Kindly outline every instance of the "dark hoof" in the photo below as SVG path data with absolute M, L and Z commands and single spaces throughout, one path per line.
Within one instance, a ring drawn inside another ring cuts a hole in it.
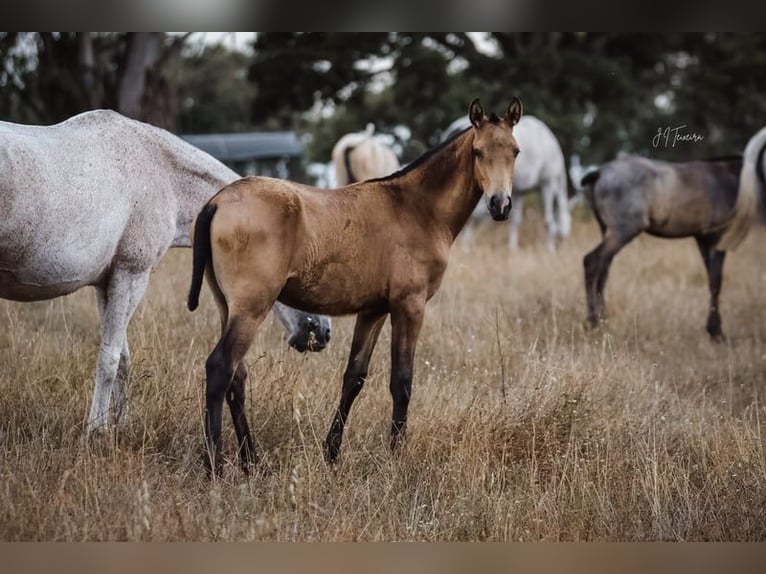
M 210 453 L 205 448 L 201 455 L 202 463 L 205 469 L 207 476 L 212 479 L 214 475 L 217 477 L 221 477 L 223 473 L 223 459 L 221 455 L 216 456 L 214 464 L 211 464 L 213 461 Z
M 259 462 L 259 458 L 257 452 L 254 447 L 251 438 L 240 447 L 239 456 L 239 460 L 240 466 L 245 474 L 249 476 Z
M 402 444 L 406 438 L 406 422 L 393 422 L 392 425 L 390 439 L 390 448 L 393 454 L 402 449 Z
M 240 459 L 240 466 L 245 475 L 251 476 L 258 464 L 258 458 L 259 457 L 255 456 L 251 458 L 244 457 Z
M 328 437 L 325 443 L 324 454 L 325 462 L 329 465 L 335 465 L 340 451 L 340 447 L 341 443 L 340 439 L 333 437 L 334 438 Z
M 722 344 L 726 343 L 726 338 L 723 333 L 719 332 L 717 333 L 709 333 L 712 342 L 716 344 Z
M 597 329 L 603 325 L 603 320 L 592 317 L 588 317 L 583 323 L 585 330 L 593 330 Z

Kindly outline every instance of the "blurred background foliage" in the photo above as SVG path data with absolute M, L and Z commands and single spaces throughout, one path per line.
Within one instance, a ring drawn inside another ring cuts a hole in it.
M 0 44 L 0 119 L 25 123 L 53 123 L 90 108 L 107 107 L 180 133 L 207 133 L 258 130 L 295 130 L 307 137 L 306 160 L 327 162 L 334 142 L 346 132 L 362 130 L 368 121 L 395 137 L 404 162 L 437 143 L 448 123 L 464 113 L 472 97 L 480 97 L 486 108 L 502 113 L 514 94 L 522 98 L 526 111 L 551 125 L 567 155 L 578 154 L 584 163 L 601 163 L 622 150 L 678 160 L 741 152 L 748 138 L 766 122 L 766 35 L 751 33 L 485 33 L 257 33 L 238 46 L 215 42 L 203 34 L 127 33 L 1 33 Z M 659 128 L 685 126 L 684 131 L 704 135 L 703 142 L 653 149 L 651 140 Z

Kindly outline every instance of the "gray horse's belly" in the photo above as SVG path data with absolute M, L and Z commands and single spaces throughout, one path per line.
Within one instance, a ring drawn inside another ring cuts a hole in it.
M 674 209 L 669 208 L 661 209 L 656 207 L 650 211 L 649 222 L 647 232 L 658 237 L 671 238 L 679 238 L 714 232 L 720 223 L 713 219 L 706 203 L 703 197 L 699 202 L 690 205 L 686 204 Z
M 15 273 L 4 270 L 0 270 L 0 298 L 16 301 L 25 302 L 44 300 L 54 298 L 72 293 L 92 282 L 80 280 L 54 283 L 50 284 L 45 282 L 46 278 L 40 278 L 44 281 L 40 283 L 35 283 L 32 278 L 19 278 Z
M 20 301 L 32 301 L 48 299 L 71 293 L 86 285 L 92 285 L 99 282 L 110 263 L 109 252 L 102 249 L 84 248 L 77 250 L 66 249 L 62 244 L 39 245 L 27 242 L 25 249 L 19 245 L 3 245 L 0 249 L 0 297 Z

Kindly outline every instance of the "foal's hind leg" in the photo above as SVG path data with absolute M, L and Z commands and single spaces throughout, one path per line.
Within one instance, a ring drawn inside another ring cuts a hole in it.
M 253 462 L 254 449 L 244 409 L 244 383 L 247 371 L 239 371 L 241 363 L 254 338 L 257 328 L 263 320 L 271 307 L 270 302 L 255 313 L 230 311 L 228 322 L 221 338 L 206 362 L 206 397 L 205 432 L 209 469 L 218 472 L 222 469 L 221 436 L 223 402 L 226 397 L 233 417 L 239 444 L 240 460 L 246 471 Z
M 226 399 L 229 406 L 238 442 L 238 452 L 241 466 L 244 471 L 249 474 L 250 468 L 257 463 L 257 455 L 245 413 L 245 384 L 248 374 L 244 361 L 242 361 L 236 371 L 234 375 L 233 381 L 230 389 L 226 395 Z
M 226 393 L 226 399 L 237 436 L 237 451 L 240 465 L 246 473 L 250 473 L 250 467 L 258 462 L 252 437 L 245 413 L 245 383 L 247 379 L 247 368 L 244 361 L 240 361 L 232 379 L 231 386 Z M 221 318 L 221 339 L 226 335 L 226 329 L 229 322 L 229 308 L 219 286 L 214 277 L 208 272 L 208 284 L 212 293 Z M 211 462 L 208 457 L 206 462 Z
M 124 386 L 130 359 L 123 359 L 127 354 L 127 326 L 146 288 L 150 274 L 149 270 L 138 273 L 129 272 L 121 269 L 114 269 L 111 274 L 105 287 L 100 287 L 98 292 L 99 306 L 101 311 L 102 331 L 98 357 L 95 388 L 87 423 L 87 432 L 108 427 L 109 423 L 110 404 L 115 388 L 116 379 L 118 389 L 116 395 L 117 403 L 125 403 L 126 397 Z M 125 404 L 117 404 L 117 411 L 124 409 Z
M 699 249 L 706 267 L 709 282 L 710 300 L 708 317 L 706 327 L 708 333 L 714 342 L 723 342 L 725 339 L 721 326 L 721 320 L 719 312 L 719 297 L 722 281 L 723 266 L 726 253 L 715 249 L 714 247 L 718 238 L 715 236 L 706 235 L 695 237 Z
M 601 243 L 584 257 L 585 284 L 587 304 L 587 324 L 591 327 L 597 326 L 605 317 L 604 291 L 608 275 L 609 268 L 614 257 L 637 233 L 629 235 L 619 235 L 608 229 Z
M 238 452 L 241 466 L 245 472 L 249 473 L 251 467 L 257 463 L 257 456 L 245 412 L 245 385 L 248 373 L 245 363 L 241 361 L 234 374 L 231 387 L 226 394 L 226 400 L 230 410 L 238 442 Z M 221 322 L 221 338 L 225 335 L 229 317 L 228 306 L 215 278 L 208 272 L 208 283 L 219 311 Z
M 349 415 L 353 402 L 360 392 L 367 376 L 369 363 L 371 357 L 387 315 L 377 313 L 371 314 L 359 313 L 356 320 L 352 344 L 348 362 L 343 378 L 342 395 L 335 416 L 325 441 L 325 457 L 328 462 L 334 462 L 340 450 L 345 425 Z

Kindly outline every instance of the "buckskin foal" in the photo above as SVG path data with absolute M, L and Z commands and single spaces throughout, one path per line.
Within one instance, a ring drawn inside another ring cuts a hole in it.
M 487 117 L 477 99 L 468 107 L 472 125 L 395 174 L 329 191 L 283 180 L 260 177 L 244 178 L 227 186 L 204 206 L 195 223 L 192 283 L 188 302 L 190 310 L 196 309 L 204 272 L 222 318 L 222 334 L 207 362 L 205 430 L 209 464 L 218 471 L 221 467 L 221 418 L 224 398 L 229 404 L 239 445 L 240 464 L 246 471 L 255 461 L 255 452 L 244 409 L 244 357 L 263 318 L 276 300 L 308 311 L 334 315 L 357 314 L 349 361 L 343 379 L 341 398 L 325 443 L 326 460 L 334 461 L 339 453 L 344 427 L 353 402 L 365 382 L 369 361 L 385 319 L 390 313 L 392 326 L 392 361 L 390 387 L 393 400 L 391 448 L 404 436 L 413 375 L 413 359 L 426 304 L 438 289 L 447 265 L 449 249 L 483 194 L 494 220 L 509 218 L 515 162 L 519 149 L 512 132 L 522 113 L 522 103 L 515 97 L 503 119 L 493 114 Z

